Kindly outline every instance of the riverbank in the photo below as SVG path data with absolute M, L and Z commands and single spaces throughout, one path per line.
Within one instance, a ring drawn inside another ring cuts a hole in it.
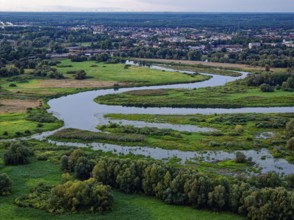
M 136 58 L 132 58 L 132 60 L 139 61 L 143 61 L 151 63 L 157 63 L 176 64 L 184 64 L 196 66 L 202 66 L 214 68 L 222 68 L 231 70 L 244 71 L 249 71 L 247 72 L 256 71 L 263 71 L 266 69 L 262 67 L 256 67 L 248 65 L 243 64 L 223 63 L 210 62 L 196 61 L 184 60 L 164 59 L 154 59 Z M 277 72 L 286 71 L 286 68 L 271 68 L 272 71 Z

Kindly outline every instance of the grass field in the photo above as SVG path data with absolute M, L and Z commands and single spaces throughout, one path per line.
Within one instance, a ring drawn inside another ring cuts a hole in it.
M 124 93 L 104 96 L 96 98 L 96 102 L 105 104 L 129 106 L 150 107 L 182 107 L 205 108 L 229 108 L 252 107 L 263 107 L 286 106 L 294 106 L 294 93 L 280 90 L 276 90 L 275 92 L 261 92 L 259 88 L 253 87 L 249 87 L 233 82 L 224 86 L 203 88 L 193 90 L 181 89 L 154 90 L 132 91 Z
M 10 78 L 0 79 L 0 84 L 1 88 L 0 93 L 0 113 L 12 113 L 19 112 L 26 109 L 28 107 L 35 107 L 35 103 L 44 98 L 52 97 L 80 92 L 86 90 L 92 89 L 107 88 L 119 85 L 120 86 L 136 86 L 151 85 L 168 84 L 203 81 L 209 79 L 209 76 L 200 75 L 190 76 L 185 74 L 174 72 L 168 72 L 150 69 L 143 67 L 130 66 L 126 69 L 124 64 L 111 64 L 97 63 L 94 61 L 76 62 L 72 62 L 69 60 L 62 60 L 57 69 L 67 78 L 59 80 L 46 78 L 40 78 L 34 77 L 29 74 L 30 71 L 26 71 L 26 74 Z M 68 71 L 78 71 L 81 70 L 85 70 L 89 79 L 83 80 L 75 80 L 73 74 L 67 74 Z M 22 108 L 19 104 L 21 101 L 24 108 Z
M 14 113 L 10 114 L 0 114 L 0 140 L 2 139 L 6 139 L 25 136 L 28 136 L 35 133 L 40 133 L 44 131 L 52 130 L 57 129 L 57 128 L 62 126 L 64 124 L 60 121 L 57 121 L 49 123 L 41 123 L 41 124 L 35 121 L 31 121 L 27 119 L 27 113 Z
M 176 83 L 191 82 L 202 81 L 208 79 L 208 77 L 201 75 L 191 76 L 175 72 L 168 72 L 150 69 L 144 67 L 130 66 L 126 69 L 124 64 L 110 64 L 98 63 L 94 61 L 81 62 L 79 63 L 68 60 L 64 60 L 57 66 L 59 66 L 58 70 L 62 73 L 68 77 L 74 77 L 69 74 L 65 74 L 69 71 L 85 70 L 88 76 L 93 80 L 104 81 L 108 81 L 120 83 L 124 83 L 130 85 L 150 85 L 169 84 Z M 70 65 L 72 67 L 66 67 Z
M 155 199 L 137 195 L 129 195 L 114 191 L 114 204 L 113 211 L 102 215 L 96 214 L 88 214 L 84 213 L 76 214 L 65 214 L 59 215 L 51 214 L 41 210 L 26 208 L 20 208 L 13 204 L 14 199 L 20 196 L 28 193 L 31 188 L 42 182 L 48 185 L 57 185 L 61 180 L 61 171 L 60 171 L 58 162 L 41 161 L 33 160 L 31 164 L 19 166 L 4 166 L 2 159 L 4 150 L 0 148 L 0 173 L 7 173 L 13 181 L 13 191 L 11 195 L 6 197 L 0 197 L 0 201 L 1 219 L 12 220 L 12 219 L 23 220 L 51 219 L 66 220 L 78 220 L 82 219 L 89 220 L 95 219 L 108 220 L 118 219 L 125 220 L 133 219 L 154 220 L 162 220 L 169 219 L 176 220 L 180 219 L 197 220 L 233 220 L 244 219 L 238 216 L 228 213 L 216 213 L 205 211 L 196 210 L 189 207 L 186 207 L 167 205 Z

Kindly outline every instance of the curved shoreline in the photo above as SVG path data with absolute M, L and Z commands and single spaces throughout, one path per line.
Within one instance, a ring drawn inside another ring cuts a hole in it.
M 148 86 L 128 88 L 124 88 L 117 90 L 109 89 L 81 92 L 76 94 L 64 96 L 59 98 L 50 100 L 48 104 L 50 107 L 48 111 L 53 113 L 56 117 L 64 121 L 64 128 L 73 128 L 99 132 L 96 128 L 99 125 L 108 124 L 109 120 L 104 117 L 105 114 L 115 113 L 130 114 L 168 114 L 170 115 L 203 114 L 243 113 L 290 113 L 294 112 L 294 107 L 280 107 L 268 108 L 264 107 L 258 108 L 236 108 L 232 109 L 210 108 L 203 109 L 183 108 L 144 108 L 104 105 L 95 103 L 94 99 L 99 96 L 110 94 L 115 94 L 129 91 L 149 89 L 158 89 L 181 88 L 191 89 L 212 86 L 220 86 L 239 79 L 245 78 L 248 73 L 241 72 L 242 76 L 238 77 L 234 77 L 209 74 L 205 74 L 213 77 L 208 80 L 200 82 L 155 86 Z M 206 158 L 205 161 L 212 162 L 219 160 L 233 159 L 235 156 L 235 152 L 214 151 L 208 152 L 187 152 L 176 150 L 166 150 L 158 148 L 125 146 L 97 143 L 82 144 L 74 143 L 66 143 L 49 140 L 49 142 L 59 146 L 63 145 L 81 147 L 91 147 L 95 150 L 101 150 L 107 152 L 112 152 L 118 154 L 131 154 L 149 156 L 155 159 L 168 159 L 176 156 L 182 160 L 182 163 L 195 158 Z M 260 153 L 254 150 L 242 151 L 247 157 L 252 157 L 253 161 L 262 169 L 262 172 L 275 171 L 281 173 L 289 174 L 294 172 L 294 165 L 290 164 L 284 159 L 274 159 L 267 149 L 261 149 Z M 36 135 L 33 138 L 40 139 L 44 139 L 55 131 L 46 134 Z M 185 128 L 185 125 L 181 125 L 182 129 L 188 129 L 197 131 L 198 127 L 189 125 Z M 137 126 L 151 126 L 148 123 L 140 122 Z M 129 123 L 128 121 L 123 121 L 124 124 L 131 124 L 136 126 L 136 122 Z M 189 74 L 193 73 L 189 71 L 177 71 Z M 265 156 L 267 160 L 261 160 L 261 156 Z M 169 72 L 171 69 L 162 68 Z M 166 128 L 169 125 L 161 125 Z M 172 125 L 175 129 L 177 127 Z

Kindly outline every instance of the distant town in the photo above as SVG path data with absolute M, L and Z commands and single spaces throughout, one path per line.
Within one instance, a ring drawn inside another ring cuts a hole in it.
M 209 62 L 243 63 L 257 66 L 288 67 L 293 67 L 294 41 L 294 31 L 290 29 L 277 28 L 245 29 L 240 28 L 236 30 L 213 28 L 209 27 L 205 28 L 161 27 L 132 27 L 118 26 L 96 25 L 79 25 L 61 26 L 49 27 L 56 33 L 52 36 L 50 32 L 46 32 L 47 27 L 37 25 L 33 23 L 18 22 L 16 23 L 7 20 L 5 21 L 0 21 L 0 45 L 9 44 L 16 49 L 19 45 L 19 40 L 27 38 L 37 29 L 43 32 L 42 36 L 32 36 L 34 46 L 43 46 L 50 42 L 50 46 L 58 44 L 58 46 L 50 49 L 46 55 L 53 58 L 65 58 L 75 56 L 83 56 L 90 57 L 99 54 L 106 53 L 112 56 L 121 57 L 157 58 L 170 59 L 194 60 Z M 282 48 L 285 60 L 276 57 L 281 53 Z M 29 57 L 33 59 L 37 56 L 32 53 Z M 268 54 L 268 50 L 275 51 Z M 12 31 L 20 30 L 16 32 Z

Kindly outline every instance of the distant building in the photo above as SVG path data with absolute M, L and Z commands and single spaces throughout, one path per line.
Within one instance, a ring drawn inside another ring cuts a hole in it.
M 248 48 L 251 49 L 258 47 L 262 46 L 261 45 L 261 43 L 259 42 L 255 42 L 253 43 L 249 43 Z
M 294 42 L 293 41 L 289 41 L 283 40 L 283 43 L 281 43 L 287 47 L 294 47 Z

